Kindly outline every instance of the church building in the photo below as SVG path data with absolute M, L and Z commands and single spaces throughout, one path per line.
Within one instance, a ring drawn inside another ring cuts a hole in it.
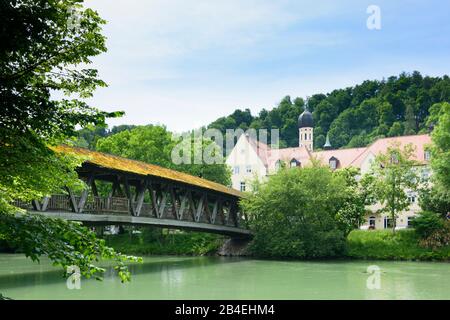
M 382 138 L 375 141 L 367 147 L 339 149 L 333 149 L 328 134 L 325 143 L 320 151 L 314 151 L 313 141 L 314 137 L 314 123 L 312 113 L 306 110 L 298 117 L 299 146 L 291 148 L 273 149 L 268 145 L 257 140 L 243 133 L 227 158 L 226 162 L 232 171 L 232 187 L 241 191 L 250 191 L 252 182 L 256 178 L 263 181 L 283 167 L 302 167 L 311 164 L 311 160 L 315 159 L 335 170 L 348 167 L 355 167 L 360 169 L 361 174 L 368 172 L 374 159 L 378 154 L 386 152 L 388 147 L 395 143 L 399 143 L 401 147 L 412 143 L 415 147 L 414 160 L 418 161 L 422 178 L 428 179 L 431 173 L 429 166 L 430 152 L 426 150 L 426 146 L 432 142 L 428 134 L 404 136 L 398 137 Z M 420 209 L 417 194 L 410 192 L 409 197 L 411 205 L 408 211 L 400 214 L 396 222 L 397 228 L 405 228 L 410 226 L 412 220 Z M 368 216 L 365 224 L 361 227 L 378 229 L 389 228 L 392 224 L 391 219 L 386 215 L 375 214 L 380 205 L 373 205 L 369 210 L 374 213 Z

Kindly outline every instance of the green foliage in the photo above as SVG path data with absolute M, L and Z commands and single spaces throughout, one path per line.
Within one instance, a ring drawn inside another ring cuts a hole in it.
M 102 138 L 117 134 L 123 131 L 128 131 L 136 127 L 135 125 L 121 125 L 112 127 L 112 129 L 108 129 L 106 125 L 99 125 L 97 126 L 89 125 L 77 131 L 76 136 L 74 140 L 74 144 L 79 147 L 91 149 L 91 150 L 95 150 L 96 145 L 98 140 Z
M 8 244 L 18 249 L 23 252 L 34 261 L 39 261 L 40 256 L 45 255 L 50 258 L 55 266 L 60 266 L 64 268 L 68 266 L 74 265 L 80 268 L 82 275 L 88 278 L 103 273 L 105 270 L 92 264 L 100 259 L 111 259 L 116 262 L 115 269 L 123 282 L 130 280 L 130 274 L 124 262 L 137 261 L 141 259 L 116 253 L 113 249 L 106 246 L 104 241 L 97 239 L 94 233 L 78 223 L 65 221 L 58 219 L 53 219 L 38 215 L 22 214 L 24 215 L 13 215 L 1 212 L 0 215 L 0 233 Z
M 388 147 L 387 152 L 377 155 L 372 165 L 370 174 L 374 175 L 377 178 L 373 180 L 374 184 L 374 191 L 375 199 L 383 206 L 378 212 L 388 212 L 393 222 L 393 232 L 395 232 L 395 222 L 399 212 L 409 209 L 410 203 L 407 194 L 407 190 L 412 191 L 416 190 L 419 179 L 416 170 L 413 168 L 418 164 L 412 158 L 414 148 L 410 143 L 402 148 L 397 142 Z
M 98 76 L 98 70 L 80 67 L 90 65 L 90 58 L 106 51 L 105 38 L 101 33 L 101 27 L 105 23 L 96 12 L 83 6 L 80 0 L 56 1 L 6 0 L 0 2 L 0 71 L 0 238 L 20 247 L 34 260 L 45 253 L 59 266 L 78 265 L 86 277 L 102 270 L 92 265 L 98 258 L 113 258 L 116 262 L 116 268 L 123 281 L 128 280 L 129 274 L 124 263 L 128 258 L 118 254 L 96 239 L 94 235 L 76 224 L 24 214 L 20 216 L 16 215 L 20 210 L 11 205 L 12 200 L 37 200 L 66 186 L 77 188 L 82 186 L 75 171 L 83 160 L 56 154 L 47 148 L 65 141 L 74 135 L 77 126 L 105 126 L 105 118 L 121 116 L 121 112 L 104 112 L 88 105 L 84 99 L 91 97 L 96 88 L 107 86 Z M 75 19 L 78 23 L 75 28 L 70 25 Z M 58 94 L 64 98 L 53 99 Z M 77 17 L 72 16 L 75 10 Z
M 231 184 L 231 173 L 226 164 L 208 164 L 203 162 L 200 164 L 195 164 L 193 155 L 194 149 L 192 146 L 198 142 L 203 146 L 203 150 L 208 147 L 217 148 L 217 152 L 221 151 L 214 142 L 205 138 L 200 141 L 192 135 L 191 144 L 191 164 L 175 164 L 172 160 L 172 151 L 178 142 L 174 137 L 164 126 L 154 125 L 148 125 L 146 126 L 138 126 L 134 128 L 120 132 L 98 140 L 96 148 L 98 151 L 105 152 L 128 158 L 162 166 L 168 168 L 184 172 L 226 185 Z
M 421 247 L 430 248 L 434 250 L 444 247 L 450 246 L 450 221 L 446 220 L 442 220 L 440 217 L 441 221 L 441 225 L 434 228 L 434 231 L 430 232 L 427 236 L 422 238 L 419 243 Z
M 394 122 L 390 129 L 388 133 L 388 136 L 393 137 L 397 136 L 401 136 L 402 135 L 404 131 L 404 127 L 402 123 L 400 122 Z
M 428 248 L 421 247 L 419 244 L 420 239 L 414 230 L 400 230 L 394 234 L 387 230 L 373 230 L 369 231 L 363 230 L 353 230 L 347 238 L 347 256 L 352 258 L 367 259 L 398 260 L 439 260 L 450 261 L 450 246 L 442 247 L 435 250 Z
M 168 168 L 172 168 L 172 162 L 170 156 L 171 151 L 175 145 L 175 141 L 173 140 L 170 132 L 163 126 L 152 125 L 140 126 L 130 130 L 126 130 L 110 136 L 108 137 L 99 139 L 95 150 L 117 155 L 132 159 L 154 164 Z
M 412 104 L 411 103 L 407 105 L 405 113 L 404 131 L 403 134 L 406 135 L 412 135 L 416 133 L 417 131 L 416 117 L 414 112 L 414 108 Z
M 437 213 L 425 211 L 419 214 L 413 221 L 413 225 L 419 237 L 423 239 L 428 237 L 434 232 L 444 227 L 444 220 Z
M 62 186 L 72 187 L 75 190 L 82 188 L 83 184 L 78 178 L 74 168 L 78 167 L 83 160 L 72 156 L 57 154 L 52 151 L 38 138 L 33 135 L 20 135 L 15 138 L 14 145 L 3 145 L 0 141 L 0 212 L 12 211 L 15 210 L 11 204 L 14 200 L 29 201 L 36 199 L 40 199 L 44 196 L 56 192 L 60 193 Z
M 239 128 L 245 130 L 249 128 L 258 129 L 269 129 L 267 138 L 269 143 L 271 138 L 270 133 L 270 128 L 276 128 L 280 129 L 280 135 L 284 138 L 280 141 L 280 145 L 291 146 L 298 146 L 298 130 L 297 121 L 298 117 L 303 110 L 304 104 L 303 99 L 299 98 L 295 99 L 293 103 L 290 97 L 286 96 L 279 104 L 277 108 L 272 109 L 271 111 L 264 109 L 260 112 L 258 117 L 253 117 L 248 108 L 244 111 L 238 110 L 234 111 L 230 116 L 220 118 L 210 124 L 208 128 L 218 129 L 225 136 L 227 129 L 237 129 Z
M 101 33 L 101 26 L 105 23 L 94 10 L 82 8 L 82 1 L 75 0 L 61 1 L 52 0 L 43 2 L 7 0 L 1 2 L 2 19 L 0 19 L 0 42 L 2 46 L 0 53 L 0 84 L 0 127 L 9 129 L 0 131 L 3 143 L 13 143 L 17 133 L 25 134 L 31 132 L 39 137 L 50 138 L 71 136 L 74 132 L 75 125 L 100 124 L 104 123 L 105 117 L 120 115 L 116 113 L 105 113 L 89 106 L 82 100 L 76 98 L 53 100 L 50 95 L 51 91 L 59 91 L 68 97 L 75 94 L 82 98 L 90 97 L 98 86 L 105 87 L 105 83 L 97 77 L 97 70 L 76 68 L 75 65 L 91 63 L 89 58 L 106 51 L 105 38 Z M 71 8 L 76 8 L 79 19 L 79 27 L 71 28 L 68 24 L 71 19 Z M 25 23 L 16 23 L 21 20 Z
M 215 253 L 219 249 L 223 242 L 223 238 L 217 235 L 193 232 L 187 232 L 165 233 L 159 228 L 144 228 L 140 234 L 135 234 L 109 235 L 105 237 L 106 243 L 117 251 L 129 254 L 148 255 L 206 255 Z
M 346 182 L 343 176 L 333 174 L 329 168 L 321 167 L 305 167 L 307 168 L 282 169 L 275 175 L 271 176 L 266 184 L 259 185 L 257 191 L 242 200 L 241 204 L 245 211 L 253 213 L 249 218 L 249 224 L 255 235 L 249 249 L 256 255 L 266 257 L 315 258 L 340 256 L 344 252 L 345 232 L 336 218 L 339 211 L 346 203 Z
M 347 88 L 334 90 L 330 93 L 312 95 L 307 102 L 309 110 L 313 113 L 315 123 L 314 132 L 314 148 L 321 148 L 325 141 L 326 134 L 329 133 L 331 143 L 334 148 L 364 146 L 383 136 L 395 136 L 428 131 L 427 119 L 429 115 L 430 107 L 434 104 L 444 102 L 450 102 L 450 80 L 449 76 L 437 77 L 423 76 L 416 71 L 410 74 L 403 73 L 396 77 L 391 77 L 382 81 L 365 81 L 361 84 Z M 224 135 L 226 129 L 246 128 L 280 128 L 281 145 L 289 147 L 298 147 L 298 135 L 297 120 L 304 107 L 304 101 L 298 97 L 293 103 L 289 97 L 285 97 L 276 107 L 271 110 L 264 109 L 256 116 L 251 115 L 249 109 L 237 110 L 229 116 L 220 118 L 210 124 L 209 128 L 218 128 Z
M 435 125 L 431 136 L 433 144 L 431 148 L 431 164 L 436 182 L 441 185 L 444 189 L 449 190 L 450 188 L 450 103 L 442 103 L 433 105 L 430 111 L 429 125 Z
M 420 195 L 419 199 L 420 203 L 420 207 L 425 211 L 428 211 L 440 214 L 443 219 L 450 211 L 450 189 L 445 189 L 439 184 L 435 184 L 429 187 L 427 183 L 420 191 Z
M 345 234 L 346 235 L 358 227 L 364 222 L 367 211 L 366 206 L 374 204 L 374 198 L 375 194 L 374 185 L 374 177 L 371 175 L 365 175 L 357 182 L 357 177 L 359 174 L 359 170 L 352 167 L 334 171 L 334 176 L 343 178 L 346 183 L 340 186 L 343 190 L 343 202 L 336 215 L 336 219 L 338 222 L 341 230 L 344 230 Z

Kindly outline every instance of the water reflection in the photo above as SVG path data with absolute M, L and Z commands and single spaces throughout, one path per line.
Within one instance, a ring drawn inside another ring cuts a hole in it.
M 48 260 L 39 265 L 34 264 L 22 257 L 0 255 L 0 291 L 7 296 L 18 299 L 450 299 L 450 265 L 446 263 L 431 263 L 371 261 L 328 261 L 324 262 L 276 261 L 213 257 L 149 257 L 144 259 L 144 263 L 129 265 L 133 276 L 131 283 L 122 284 L 109 266 L 102 282 L 82 279 L 81 290 L 68 290 L 61 269 L 50 267 Z M 367 267 L 373 264 L 381 267 L 381 288 L 377 290 L 370 290 L 366 287 Z

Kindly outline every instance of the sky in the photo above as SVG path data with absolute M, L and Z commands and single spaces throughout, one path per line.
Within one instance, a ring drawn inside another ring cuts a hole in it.
M 89 102 L 100 109 L 109 111 L 122 110 L 127 114 L 122 118 L 108 120 L 110 126 L 121 124 L 164 124 L 170 131 L 180 132 L 200 127 L 231 113 L 236 109 L 249 108 L 255 116 L 262 108 L 271 109 L 286 95 L 305 98 L 314 94 L 355 85 L 367 79 L 381 79 L 404 72 L 420 71 L 423 75 L 440 76 L 450 73 L 450 2 L 437 0 L 415 1 L 316 0 L 312 1 L 288 0 L 85 0 L 85 6 L 96 10 L 107 22 L 102 33 L 106 34 L 108 51 L 94 58 L 91 66 L 99 70 L 100 76 L 110 86 L 98 89 Z M 366 12 L 369 5 L 376 5 L 380 10 L 381 29 L 369 29 L 366 22 L 373 12 Z

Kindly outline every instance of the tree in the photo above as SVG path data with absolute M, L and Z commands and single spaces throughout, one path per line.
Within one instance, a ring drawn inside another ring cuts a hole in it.
M 445 189 L 439 184 L 435 184 L 430 187 L 428 184 L 425 184 L 423 188 L 420 189 L 420 197 L 419 195 L 420 206 L 422 210 L 437 213 L 439 213 L 442 218 L 446 218 L 447 215 L 450 211 L 450 189 Z
M 431 166 L 433 170 L 432 181 L 432 186 L 425 184 L 420 193 L 420 202 L 422 210 L 439 213 L 444 219 L 450 211 L 450 167 L 449 163 L 450 159 L 450 103 L 434 104 L 430 109 L 430 115 L 427 124 L 434 127 L 431 137 L 433 142 L 430 147 L 431 155 Z
M 123 131 L 105 138 L 98 140 L 96 148 L 99 151 L 108 153 L 132 159 L 162 166 L 168 168 L 184 172 L 226 185 L 229 185 L 231 181 L 231 173 L 225 164 L 208 164 L 203 162 L 198 164 L 194 163 L 193 158 L 194 148 L 191 147 L 191 163 L 187 164 L 174 164 L 171 157 L 172 151 L 178 142 L 174 137 L 164 126 L 152 125 L 146 126 L 139 126 L 129 130 Z M 203 138 L 203 141 L 198 141 L 204 149 L 215 142 Z M 191 134 L 192 138 L 190 142 L 192 146 L 198 138 L 194 138 Z
M 402 135 L 404 131 L 403 125 L 401 122 L 395 121 L 397 122 L 394 122 L 390 129 L 388 133 L 388 136 L 393 137 L 397 136 L 401 136 Z
M 351 167 L 338 170 L 334 171 L 334 175 L 342 178 L 345 183 L 341 186 L 344 188 L 344 200 L 336 215 L 336 218 L 346 236 L 353 230 L 358 228 L 365 220 L 367 212 L 366 206 L 374 204 L 374 177 L 371 175 L 365 175 L 360 179 L 357 178 L 360 173 L 358 169 Z
M 267 257 L 317 258 L 322 257 L 335 257 L 341 255 L 345 247 L 345 232 L 336 218 L 336 216 L 346 201 L 346 189 L 341 187 L 346 184 L 342 176 L 334 175 L 330 169 L 326 167 L 315 166 L 302 168 L 285 168 L 269 178 L 266 183 L 258 185 L 255 191 L 241 201 L 242 206 L 246 212 L 253 213 L 249 218 L 249 224 L 254 233 L 254 237 L 250 245 L 251 250 L 257 255 Z
M 170 132 L 163 126 L 153 125 L 148 125 L 146 126 L 140 126 L 130 130 L 126 130 L 97 141 L 96 150 L 136 160 L 158 165 L 169 168 L 173 167 L 170 156 L 171 151 L 175 145 L 175 143 Z
M 92 265 L 98 256 L 116 259 L 120 278 L 125 282 L 130 275 L 123 262 L 134 258 L 116 253 L 79 224 L 24 214 L 18 215 L 19 209 L 12 205 L 13 200 L 30 201 L 48 195 L 64 186 L 82 187 L 74 170 L 83 160 L 56 153 L 48 149 L 48 145 L 55 145 L 74 135 L 76 126 L 105 125 L 105 118 L 119 116 L 120 112 L 106 113 L 88 105 L 83 99 L 91 96 L 97 87 L 107 85 L 98 77 L 95 69 L 80 68 L 80 64 L 89 64 L 91 57 L 106 51 L 105 39 L 101 32 L 101 25 L 105 23 L 93 10 L 84 8 L 79 0 L 56 1 L 8 0 L 0 2 L 0 71 L 0 237 L 21 247 L 28 256 L 35 260 L 45 253 L 57 264 L 62 266 L 79 265 L 82 275 L 89 276 L 103 270 Z M 52 99 L 51 91 L 64 94 L 64 98 Z M 74 11 L 77 16 L 78 25 L 74 27 L 69 23 L 74 20 Z
M 308 98 L 308 107 L 313 114 L 315 124 L 314 128 L 315 146 L 321 147 L 320 138 L 328 133 L 333 141 L 333 147 L 338 147 L 358 145 L 364 141 L 358 138 L 351 143 L 353 137 L 362 135 L 364 131 L 370 143 L 376 137 L 391 135 L 414 134 L 418 132 L 428 132 L 428 127 L 425 120 L 428 116 L 430 107 L 435 103 L 450 102 L 450 78 L 446 75 L 442 77 L 422 77 L 420 73 L 416 71 L 411 74 L 403 73 L 398 76 L 394 76 L 382 81 L 366 81 L 353 87 L 337 89 L 325 94 L 316 94 Z M 210 127 L 217 128 L 224 133 L 225 129 L 246 128 L 280 128 L 280 140 L 289 147 L 298 147 L 298 129 L 296 125 L 298 117 L 303 109 L 304 103 L 303 99 L 296 98 L 293 105 L 291 97 L 285 97 L 274 109 L 264 108 L 256 117 L 239 117 L 237 110 L 230 116 L 221 118 L 212 123 Z
M 406 108 L 405 116 L 404 129 L 404 135 L 412 135 L 416 133 L 416 121 L 414 111 L 414 107 L 410 104 L 408 104 Z
M 347 147 L 352 148 L 362 147 L 366 146 L 369 142 L 369 138 L 368 138 L 366 133 L 363 131 L 361 134 L 353 136 L 350 141 L 347 145 Z
M 429 125 L 435 125 L 431 137 L 433 143 L 431 147 L 431 165 L 433 172 L 434 179 L 444 188 L 448 190 L 450 189 L 450 103 L 442 103 L 433 105 L 430 110 L 430 116 L 428 122 Z
M 108 135 L 108 132 L 106 126 L 101 125 L 97 126 L 94 126 L 90 125 L 92 126 L 87 126 L 77 131 L 77 138 L 75 142 L 74 142 L 76 146 L 83 147 L 83 148 L 94 149 L 97 141 L 100 138 L 104 137 Z
M 389 127 L 394 123 L 395 118 L 392 105 L 388 102 L 387 101 L 382 103 L 378 106 L 378 110 L 377 110 L 379 118 L 379 125 L 383 124 Z
M 395 232 L 396 222 L 398 213 L 409 208 L 410 204 L 406 191 L 414 191 L 417 189 L 418 177 L 414 167 L 417 163 L 412 158 L 414 148 L 410 143 L 402 148 L 397 144 L 393 144 L 387 148 L 387 152 L 378 155 L 373 163 L 371 174 L 375 175 L 374 197 L 383 207 L 378 211 L 388 213 L 393 223 L 393 232 Z

